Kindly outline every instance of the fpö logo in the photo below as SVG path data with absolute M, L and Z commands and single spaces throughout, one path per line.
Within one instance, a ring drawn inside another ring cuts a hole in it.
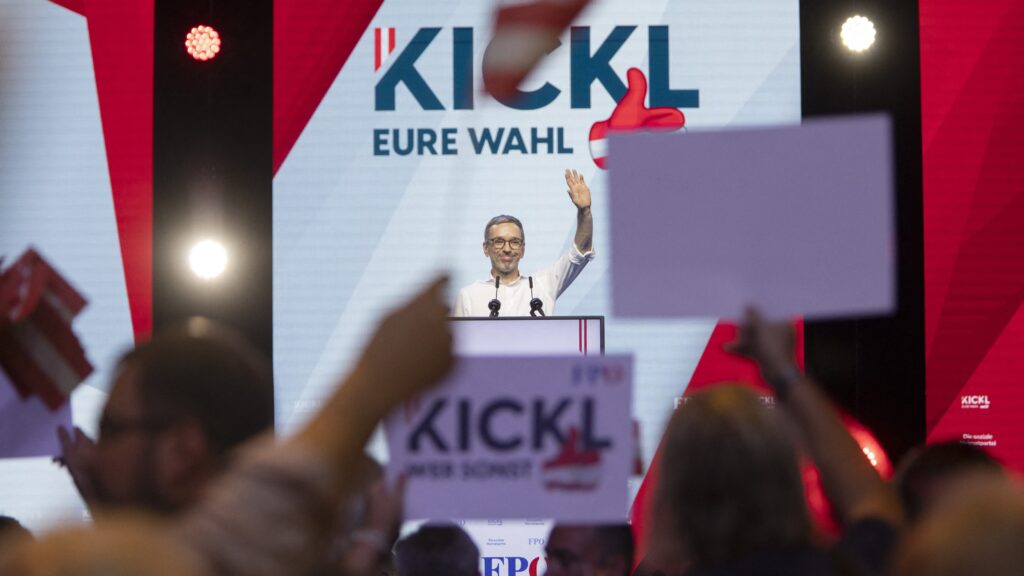
M 988 395 L 961 395 L 961 409 L 982 410 L 990 409 L 991 403 Z
M 481 576 L 538 576 L 545 573 L 546 566 L 542 558 L 538 557 L 530 558 L 514 556 L 483 556 L 481 560 Z
M 475 105 L 474 69 L 475 30 L 470 27 L 453 27 L 447 40 L 451 43 L 451 85 L 442 89 L 416 65 L 419 60 L 442 35 L 443 27 L 419 28 L 399 52 L 394 53 L 396 40 L 401 35 L 396 28 L 375 28 L 375 67 L 378 77 L 375 87 L 374 104 L 377 111 L 396 110 L 396 87 L 403 85 L 423 110 L 473 110 Z M 548 106 L 567 89 L 572 109 L 589 109 L 591 105 L 591 87 L 596 81 L 617 103 L 627 93 L 627 86 L 611 66 L 611 60 L 626 43 L 635 37 L 638 26 L 615 26 L 605 38 L 593 38 L 589 26 L 571 27 L 569 47 L 555 49 L 568 49 L 570 58 L 568 85 L 559 86 L 549 80 L 533 90 L 524 90 L 500 103 L 510 108 L 521 110 L 534 110 Z M 651 25 L 646 30 L 650 107 L 695 108 L 699 107 L 699 90 L 690 88 L 671 88 L 669 74 L 670 30 L 667 25 Z M 384 64 L 391 59 L 390 67 Z
M 572 367 L 572 374 L 571 381 L 573 385 L 595 385 L 599 384 L 616 385 L 624 382 L 626 374 L 624 368 L 620 365 L 602 365 L 596 364 L 577 364 Z

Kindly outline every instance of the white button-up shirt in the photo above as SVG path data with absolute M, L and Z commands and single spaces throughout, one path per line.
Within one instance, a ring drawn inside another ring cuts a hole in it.
M 543 310 L 546 315 L 554 315 L 556 300 L 569 286 L 594 256 L 593 250 L 583 254 L 573 244 L 568 251 L 551 266 L 532 275 L 533 281 L 532 297 L 527 275 L 522 275 L 516 280 L 508 284 L 501 284 L 497 291 L 497 298 L 501 303 L 499 316 L 530 316 L 530 301 L 533 297 L 540 298 L 543 303 Z M 485 317 L 490 315 L 489 302 L 495 298 L 494 277 L 481 280 L 463 288 L 459 292 L 451 314 L 457 317 Z

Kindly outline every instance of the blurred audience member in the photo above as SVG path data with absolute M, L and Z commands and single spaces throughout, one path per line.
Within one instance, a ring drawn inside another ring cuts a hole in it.
M 25 541 L 32 540 L 32 533 L 14 518 L 4 515 L 0 515 L 0 557 L 9 548 Z
M 204 574 L 271 576 L 308 573 L 323 560 L 343 500 L 358 486 L 357 465 L 363 458 L 363 447 L 378 423 L 394 406 L 438 382 L 453 365 L 452 345 L 442 293 L 444 281 L 438 280 L 415 298 L 383 320 L 344 381 L 311 420 L 296 435 L 277 443 L 271 438 L 247 445 L 229 474 L 215 482 L 200 505 L 174 524 L 174 535 L 204 560 Z
M 556 524 L 550 532 L 545 549 L 547 569 L 546 576 L 630 576 L 633 564 L 633 537 L 629 526 L 625 524 L 593 525 L 578 525 Z
M 188 552 L 166 537 L 161 525 L 140 517 L 119 517 L 105 523 L 103 529 L 79 528 L 59 530 L 46 535 L 38 541 L 15 548 L 9 556 L 0 556 L 0 574 L 24 576 L 199 576 L 198 565 Z
M 323 556 L 342 500 L 357 485 L 356 472 L 365 443 L 381 419 L 398 404 L 437 383 L 453 365 L 452 345 L 442 295 L 445 280 L 439 278 L 423 292 L 384 319 L 350 372 L 317 414 L 294 436 L 278 441 L 269 435 L 246 444 L 227 472 L 214 480 L 195 506 L 163 524 L 131 525 L 118 517 L 101 519 L 95 530 L 79 530 L 51 535 L 34 544 L 18 546 L 12 554 L 0 559 L 0 573 L 24 576 L 146 576 L 158 574 L 170 576 L 302 576 L 308 574 Z M 83 549 L 78 560 L 69 553 Z
M 77 428 L 72 438 L 65 430 L 60 430 L 64 462 L 89 507 L 137 507 L 161 513 L 177 512 L 195 502 L 211 479 L 222 473 L 234 448 L 273 427 L 273 391 L 271 371 L 266 360 L 239 335 L 206 319 L 193 319 L 181 326 L 164 332 L 125 355 L 119 363 L 114 382 L 99 424 L 99 440 L 95 444 Z
M 414 533 L 400 540 L 394 548 L 397 560 L 398 576 L 479 576 L 480 551 L 465 531 L 454 524 L 427 524 L 422 526 Z
M 756 311 L 749 311 L 731 350 L 756 360 L 766 380 L 775 388 L 778 409 L 766 408 L 750 388 L 723 385 L 694 395 L 673 417 L 665 434 L 656 504 L 658 534 L 652 543 L 656 547 L 677 547 L 684 558 L 686 574 L 883 574 L 903 517 L 895 491 L 878 476 L 821 391 L 797 370 L 793 360 L 793 335 L 790 323 L 766 323 Z M 797 433 L 802 444 L 819 469 L 825 489 L 845 528 L 841 539 L 831 551 L 814 545 L 793 432 Z
M 1017 576 L 1024 572 L 1024 493 L 1020 485 L 1005 478 L 989 475 L 964 479 L 954 493 L 935 503 L 934 507 L 910 532 L 901 547 L 895 567 L 896 576 Z
M 357 468 L 352 492 L 345 500 L 335 524 L 326 562 L 315 570 L 313 576 L 377 576 L 384 573 L 394 573 L 392 549 L 398 537 L 402 525 L 405 480 L 400 476 L 390 488 L 386 480 L 383 467 L 369 455 L 364 454 Z
M 950 441 L 933 444 L 908 455 L 901 463 L 896 476 L 897 487 L 909 521 L 914 523 L 924 516 L 960 484 L 980 475 L 1002 476 L 1004 472 L 1002 466 L 983 449 L 975 446 Z

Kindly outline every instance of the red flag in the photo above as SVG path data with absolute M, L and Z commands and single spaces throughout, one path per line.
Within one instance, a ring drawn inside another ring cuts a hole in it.
M 528 2 L 506 3 L 497 8 L 493 35 L 484 53 L 482 65 L 482 74 L 485 90 L 503 103 L 516 97 L 518 86 L 543 58 L 559 45 L 559 37 L 568 27 L 579 13 L 589 4 L 590 0 L 537 0 Z
M 51 410 L 57 409 L 66 401 L 73 389 L 91 373 L 93 368 L 71 327 L 72 320 L 86 305 L 85 299 L 33 249 L 29 249 L 16 261 L 0 274 L 0 365 L 22 397 L 37 394 Z

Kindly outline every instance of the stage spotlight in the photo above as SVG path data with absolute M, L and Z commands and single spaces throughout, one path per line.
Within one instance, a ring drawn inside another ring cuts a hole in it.
M 874 43 L 876 35 L 876 30 L 872 21 L 864 16 L 856 15 L 847 19 L 842 26 L 840 36 L 843 43 L 849 50 L 856 52 L 862 52 L 866 50 Z
M 187 51 L 195 60 L 206 61 L 214 58 L 221 48 L 221 41 L 218 32 L 211 27 L 203 25 L 193 27 L 186 37 L 185 44 Z
M 213 240 L 203 240 L 193 246 L 189 255 L 189 261 L 192 271 L 199 277 L 205 280 L 213 279 L 221 275 L 226 268 L 228 259 L 227 252 L 223 245 Z

